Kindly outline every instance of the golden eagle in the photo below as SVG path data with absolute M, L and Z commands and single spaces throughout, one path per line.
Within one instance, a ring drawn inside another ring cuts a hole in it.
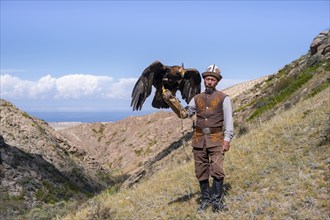
M 193 68 L 186 69 L 182 66 L 168 66 L 164 65 L 159 61 L 155 61 L 145 69 L 135 85 L 131 97 L 132 97 L 131 104 L 133 111 L 137 110 L 141 110 L 143 104 L 148 96 L 151 94 L 152 86 L 156 88 L 155 95 L 152 102 L 152 106 L 159 109 L 162 108 L 169 108 L 168 104 L 163 100 L 163 92 L 166 90 L 170 90 L 173 95 L 176 95 L 177 90 L 180 90 L 182 97 L 188 104 L 195 95 L 200 93 L 201 87 L 201 78 L 200 74 L 198 70 Z

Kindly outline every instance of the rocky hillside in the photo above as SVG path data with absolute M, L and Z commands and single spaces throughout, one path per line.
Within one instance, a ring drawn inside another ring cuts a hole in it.
M 223 90 L 223 92 L 227 94 L 230 98 L 231 100 L 235 98 L 244 92 L 249 90 L 254 87 L 254 86 L 263 82 L 269 78 L 269 76 L 265 76 L 256 79 L 241 83 L 234 85 Z
M 131 185 L 144 175 L 151 164 L 161 159 L 171 151 L 179 146 L 183 140 L 189 138 L 192 123 L 190 119 L 184 120 L 179 119 L 175 114 L 171 112 L 160 111 L 149 115 L 134 117 L 130 117 L 116 122 L 102 123 L 83 124 L 73 127 L 57 131 L 65 137 L 67 141 L 84 150 L 96 160 L 104 166 L 109 168 L 114 176 L 130 176 L 134 174 L 124 185 Z
M 233 99 L 233 103 L 236 122 L 238 128 L 244 130 L 242 127 L 246 121 L 256 120 L 267 120 L 272 117 L 277 113 L 283 110 L 288 109 L 293 105 L 316 94 L 329 86 L 330 82 L 330 33 L 329 30 L 322 32 L 311 43 L 309 52 L 298 59 L 280 69 L 277 73 L 269 76 L 264 80 L 258 83 L 251 88 L 246 90 L 238 96 Z
M 0 217 L 9 216 L 16 214 L 24 213 L 25 210 L 42 205 L 44 203 L 54 203 L 64 200 L 86 198 L 98 192 L 114 181 L 106 170 L 96 161 L 89 157 L 84 150 L 69 144 L 61 135 L 56 132 L 45 122 L 31 116 L 20 110 L 10 103 L 4 100 L 0 100 L 1 131 L 0 132 L 0 175 L 1 179 L 0 192 Z

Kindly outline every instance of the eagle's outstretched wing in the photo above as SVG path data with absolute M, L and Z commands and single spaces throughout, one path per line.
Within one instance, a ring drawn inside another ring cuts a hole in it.
M 142 106 L 146 99 L 151 93 L 153 84 L 156 88 L 157 88 L 159 84 L 163 83 L 162 82 L 162 79 L 165 72 L 165 67 L 161 62 L 157 61 L 155 61 L 145 69 L 140 77 L 136 83 L 133 89 L 131 97 L 132 97 L 131 104 L 132 109 L 133 107 L 133 111 L 137 110 L 141 110 Z
M 188 105 L 190 101 L 195 95 L 196 95 L 200 93 L 201 89 L 201 78 L 200 74 L 198 70 L 194 68 L 188 68 L 190 69 L 186 69 L 184 76 L 179 88 L 183 99 L 185 100 Z

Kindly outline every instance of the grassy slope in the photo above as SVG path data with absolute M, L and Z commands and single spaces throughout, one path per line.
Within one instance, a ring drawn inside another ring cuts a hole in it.
M 330 103 L 329 99 L 330 89 L 329 87 L 313 97 L 299 103 L 288 110 L 279 114 L 266 122 L 250 124 L 248 133 L 232 140 L 232 149 L 226 154 L 225 165 L 227 176 L 225 180 L 226 184 L 226 194 L 225 199 L 228 211 L 214 215 L 210 209 L 200 215 L 195 212 L 199 196 L 199 188 L 198 183 L 194 176 L 194 169 L 192 160 L 185 160 L 188 151 L 191 157 L 190 146 L 176 150 L 169 157 L 172 161 L 167 163 L 161 171 L 132 188 L 115 192 L 109 190 L 92 199 L 77 212 L 68 215 L 65 219 L 216 219 L 267 219 L 325 219 L 330 218 L 329 190 L 330 148 L 329 142 L 324 142 L 324 137 L 329 131 L 329 121 Z

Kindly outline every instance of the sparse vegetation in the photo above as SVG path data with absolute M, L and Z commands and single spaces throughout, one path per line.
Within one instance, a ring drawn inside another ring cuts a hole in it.
M 27 118 L 31 118 L 31 116 L 29 116 L 26 112 L 22 112 L 22 115 Z
M 21 218 L 16 218 L 19 219 L 46 219 L 52 219 L 56 217 L 57 216 L 63 216 L 77 209 L 79 206 L 81 202 L 73 201 L 68 202 L 64 201 L 63 201 L 53 204 L 44 204 L 41 206 L 37 208 L 35 208 L 29 212 Z
M 248 133 L 249 129 L 247 125 L 243 123 L 238 124 L 236 123 L 235 122 L 234 127 L 236 132 L 235 132 L 237 136 L 238 137 L 239 137 L 247 133 Z
M 273 91 L 274 93 L 268 97 L 262 98 L 261 99 L 257 101 L 255 105 L 256 109 L 247 120 L 251 120 L 257 117 L 262 114 L 262 113 L 271 109 L 277 104 L 283 102 L 287 97 L 291 95 L 300 88 L 309 80 L 314 76 L 308 72 L 304 72 L 294 79 L 288 78 L 283 79 L 279 85 L 281 85 L 277 88 L 278 90 Z
M 25 203 L 23 198 L 24 194 L 22 193 L 17 196 L 11 196 L 6 192 L 0 191 L 0 213 L 3 215 L 7 215 L 10 213 L 14 212 L 17 214 L 21 214 L 27 211 L 27 207 Z
M 330 61 L 322 61 L 314 62 L 312 66 L 308 66 L 300 67 L 301 59 L 287 65 L 283 68 L 275 75 L 269 77 L 265 82 L 263 88 L 255 86 L 250 92 L 256 94 L 253 98 L 247 99 L 240 103 L 238 103 L 238 107 L 235 111 L 236 114 L 244 114 L 248 120 L 252 120 L 256 118 L 263 117 L 263 113 L 268 112 L 265 118 L 271 117 L 270 112 L 282 107 L 289 108 L 292 104 L 296 102 L 299 97 L 304 98 L 309 98 L 326 88 L 329 84 L 328 80 L 327 80 L 329 73 L 327 69 L 330 69 Z M 307 94 L 302 95 L 301 92 L 305 92 L 306 89 Z
M 253 101 L 241 107 L 234 111 L 234 113 L 240 112 L 241 111 L 250 106 L 254 105 L 256 102 L 256 100 Z
M 153 139 L 155 140 L 151 140 L 148 144 L 149 148 L 150 147 L 157 144 L 157 139 Z
M 98 137 L 97 141 L 100 142 L 103 137 L 105 137 L 104 135 L 104 131 L 106 126 L 104 124 L 100 124 L 99 127 L 99 128 L 97 131 L 94 127 L 92 130 Z
M 142 154 L 144 150 L 145 149 L 141 148 L 139 149 L 135 149 L 134 152 L 138 158 L 139 157 L 142 155 Z

